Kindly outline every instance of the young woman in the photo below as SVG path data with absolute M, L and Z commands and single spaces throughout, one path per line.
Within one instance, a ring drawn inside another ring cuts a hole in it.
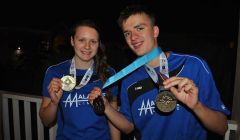
M 98 115 L 94 112 L 90 103 L 88 102 L 87 97 L 93 87 L 97 87 L 101 88 L 106 79 L 115 73 L 115 72 L 107 63 L 101 44 L 99 30 L 95 23 L 90 20 L 83 20 L 74 25 L 71 31 L 71 44 L 73 47 L 75 54 L 71 60 L 67 60 L 56 65 L 49 67 L 46 72 L 43 84 L 43 95 L 42 102 L 39 114 L 45 126 L 53 126 L 56 122 L 58 126 L 56 140 L 69 139 L 73 139 L 84 140 L 88 139 L 95 140 L 100 140 L 120 139 L 120 132 L 113 126 L 111 124 L 104 115 Z M 117 96 L 117 86 L 113 86 L 108 90 L 107 95 L 112 97 L 110 101 L 111 104 L 116 110 L 117 106 L 116 94 Z

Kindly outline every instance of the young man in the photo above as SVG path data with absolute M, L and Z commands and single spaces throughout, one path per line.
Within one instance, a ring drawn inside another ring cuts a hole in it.
M 164 52 L 152 60 L 146 65 L 139 68 L 123 79 L 120 98 L 121 102 L 120 111 L 122 113 L 116 112 L 105 99 L 105 113 L 108 117 L 118 128 L 126 133 L 130 133 L 135 129 L 138 133 L 135 138 L 143 140 L 155 140 L 159 139 L 164 140 L 173 140 L 177 139 L 184 140 L 190 139 L 194 140 L 199 139 L 206 139 L 208 130 L 219 134 L 224 135 L 227 129 L 227 120 L 226 116 L 229 112 L 222 103 L 220 97 L 210 70 L 205 61 L 201 58 L 190 55 L 174 53 L 175 52 Z M 121 13 L 118 22 L 123 31 L 127 43 L 132 51 L 139 57 L 149 53 L 160 46 L 158 46 L 157 38 L 159 34 L 159 28 L 155 23 L 155 19 L 152 13 L 146 8 L 139 6 L 128 6 Z M 89 101 L 92 102 L 101 92 L 100 88 L 95 88 L 89 96 Z M 157 74 L 152 74 L 148 70 L 152 68 Z M 155 77 L 158 81 L 153 82 Z M 162 89 L 159 85 L 163 85 Z

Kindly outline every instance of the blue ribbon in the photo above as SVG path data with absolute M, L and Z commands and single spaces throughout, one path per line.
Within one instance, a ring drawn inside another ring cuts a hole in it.
M 137 59 L 129 65 L 127 66 L 123 69 L 114 75 L 107 79 L 107 80 L 104 84 L 102 88 L 103 89 L 117 81 L 127 75 L 132 72 L 138 68 L 142 66 L 161 54 L 162 52 L 161 48 L 159 47 L 156 48 L 150 52 L 141 57 Z

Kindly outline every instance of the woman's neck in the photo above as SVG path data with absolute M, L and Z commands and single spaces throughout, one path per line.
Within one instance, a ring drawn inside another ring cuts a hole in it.
M 93 60 L 87 61 L 83 61 L 79 59 L 79 58 L 75 56 L 74 58 L 75 62 L 75 65 L 76 69 L 87 69 L 92 66 L 93 62 Z

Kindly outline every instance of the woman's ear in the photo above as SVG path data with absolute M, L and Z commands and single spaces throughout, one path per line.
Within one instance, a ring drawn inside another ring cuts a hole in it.
M 71 46 L 74 46 L 74 43 L 72 35 L 70 39 L 71 41 Z
M 159 27 L 158 26 L 154 26 L 153 28 L 154 32 L 154 37 L 156 37 L 156 39 L 159 35 Z

